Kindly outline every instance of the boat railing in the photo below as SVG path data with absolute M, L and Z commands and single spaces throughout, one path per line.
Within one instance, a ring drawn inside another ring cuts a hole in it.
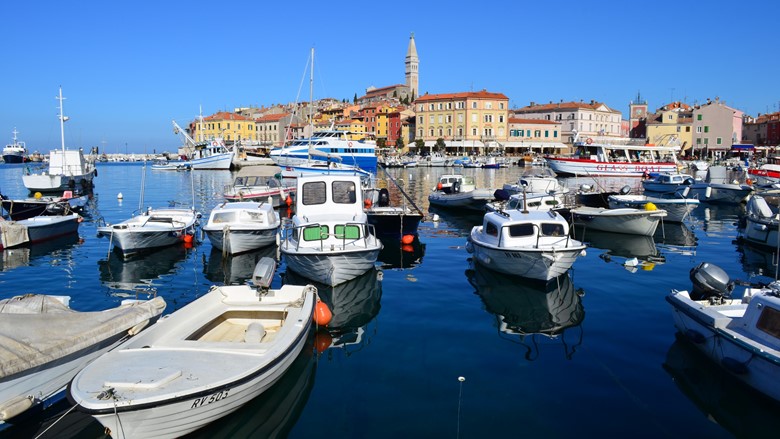
M 376 236 L 374 225 L 361 222 L 347 222 L 334 225 L 334 229 L 331 233 L 329 225 L 324 225 L 329 231 L 323 233 L 323 224 L 317 223 L 308 223 L 303 225 L 295 226 L 289 221 L 284 221 L 283 226 L 285 235 L 284 244 L 284 248 L 288 249 L 290 245 L 290 238 L 295 238 L 295 250 L 298 251 L 304 238 L 306 229 L 318 229 L 319 233 L 313 239 L 304 239 L 308 242 L 319 241 L 320 250 L 325 251 L 325 243 L 329 238 L 333 237 L 341 241 L 341 248 L 345 249 L 348 240 L 350 244 L 357 245 L 362 242 L 363 247 L 368 248 L 369 244 L 368 239 Z M 360 232 L 357 237 L 348 232 L 348 226 L 357 227 Z M 335 229 L 342 225 L 342 233 L 337 233 Z

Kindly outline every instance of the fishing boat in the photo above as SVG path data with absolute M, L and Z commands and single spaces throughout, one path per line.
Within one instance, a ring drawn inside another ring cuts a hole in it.
M 147 301 L 133 300 L 123 301 L 120 306 L 108 310 L 92 312 L 80 312 L 69 308 L 70 297 L 31 294 L 0 300 L 0 336 L 3 340 L 3 348 L 0 352 L 0 421 L 11 422 L 19 415 L 36 406 L 49 404 L 84 366 L 106 351 L 114 348 L 136 334 L 159 317 L 167 304 L 160 296 Z
M 240 254 L 276 243 L 277 235 L 280 224 L 280 218 L 272 205 L 264 202 L 245 201 L 232 203 L 224 202 L 213 209 L 210 214 L 207 224 L 202 227 L 213 247 L 218 249 L 227 254 Z
M 768 185 L 780 183 L 780 164 L 774 163 L 766 163 L 757 168 L 752 167 L 747 170 L 748 178 L 752 179 L 757 185 Z
M 196 142 L 192 137 L 173 120 L 172 122 L 175 134 L 179 134 L 183 139 L 186 148 L 188 152 L 187 157 L 190 169 L 195 170 L 230 170 L 236 157 L 235 146 L 232 151 L 227 148 L 222 138 L 202 139 Z M 204 127 L 203 117 L 200 113 L 199 118 L 200 127 Z
M 428 198 L 430 205 L 439 207 L 454 208 L 459 208 L 469 210 L 484 211 L 487 203 L 494 200 L 494 190 L 490 189 L 477 189 L 473 177 L 456 174 L 446 174 L 441 176 L 437 185 L 429 195 Z
M 780 401 L 780 383 L 777 379 L 780 369 L 780 333 L 777 329 L 780 325 L 780 283 L 775 281 L 767 285 L 746 285 L 740 297 L 734 297 L 733 291 L 735 284 L 724 270 L 713 264 L 704 262 L 693 268 L 690 274 L 692 285 L 691 291 L 673 289 L 666 299 L 672 307 L 675 327 L 686 340 L 729 373 L 729 375 L 777 401 Z
M 612 209 L 583 206 L 570 210 L 573 224 L 585 227 L 588 229 L 619 233 L 653 236 L 662 218 L 667 216 L 666 211 L 648 206 L 644 209 L 626 208 Z
M 288 268 L 310 279 L 330 286 L 334 286 L 354 278 L 372 268 L 382 247 L 382 243 L 377 239 L 374 227 L 368 223 L 367 215 L 363 209 L 363 190 L 360 177 L 352 175 L 305 175 L 297 178 L 297 192 L 295 214 L 290 222 L 284 225 L 282 231 L 283 240 L 280 246 Z
M 191 164 L 189 161 L 177 160 L 172 161 L 166 160 L 155 160 L 150 167 L 152 171 L 153 170 L 176 171 L 187 171 L 191 169 Z
M 642 185 L 645 192 L 651 192 L 659 194 L 673 194 L 679 189 L 692 185 L 696 182 L 695 178 L 689 174 L 674 172 L 670 172 L 666 173 L 660 173 L 651 175 L 651 178 L 642 181 Z
M 682 148 L 678 145 L 656 145 L 636 144 L 634 139 L 592 138 L 580 139 L 580 133 L 576 133 L 574 141 L 575 155 L 571 156 L 549 156 L 545 157 L 547 164 L 556 174 L 566 176 L 608 176 L 641 177 L 650 173 L 671 172 L 677 172 L 679 165 L 676 158 Z
M 702 202 L 710 203 L 731 204 L 739 204 L 745 201 L 746 199 L 754 190 L 752 186 L 728 180 L 726 167 L 722 166 L 710 166 L 707 172 L 707 176 L 705 181 L 696 182 L 677 189 L 676 194 L 681 197 L 686 198 L 695 198 Z
M 526 211 L 512 210 L 489 212 L 484 215 L 483 224 L 472 229 L 468 239 L 467 250 L 474 255 L 475 260 L 486 267 L 503 273 L 546 282 L 565 273 L 573 264 L 579 256 L 583 255 L 586 247 L 582 242 L 572 239 L 569 233 L 569 225 L 566 219 L 555 211 Z
M 316 290 L 313 286 L 285 285 L 278 289 L 270 289 L 276 262 L 265 257 L 256 267 L 251 285 L 212 287 L 208 293 L 164 318 L 137 337 L 92 362 L 74 377 L 69 387 L 69 399 L 78 405 L 78 410 L 91 415 L 117 437 L 170 438 L 182 436 L 235 411 L 266 391 L 281 378 L 303 349 L 313 319 Z
M 280 168 L 276 166 L 248 166 L 239 170 L 231 185 L 225 187 L 223 194 L 224 198 L 229 201 L 266 201 L 275 206 L 282 206 L 287 200 L 288 196 L 294 196 L 295 190 L 295 185 L 285 185 L 283 181 Z
M 510 194 L 520 194 L 524 192 L 531 193 L 558 194 L 563 194 L 568 193 L 568 188 L 558 180 L 556 176 L 545 172 L 533 172 L 520 176 L 516 183 L 508 183 L 503 185 L 503 190 Z
M 30 193 L 39 192 L 43 193 L 60 192 L 78 189 L 85 191 L 91 190 L 93 186 L 92 179 L 98 175 L 93 161 L 86 160 L 81 150 L 66 150 L 64 136 L 64 122 L 70 118 L 64 116 L 62 90 L 61 86 L 58 95 L 60 115 L 61 150 L 51 150 L 49 154 L 48 170 L 36 174 L 27 169 L 22 177 L 23 183 Z
M 664 220 L 668 222 L 682 222 L 689 218 L 692 211 L 699 206 L 699 200 L 690 198 L 667 198 L 653 197 L 645 195 L 612 195 L 608 197 L 610 209 L 626 208 L 643 209 L 650 203 L 654 206 L 667 212 L 667 215 Z
M 19 142 L 17 138 L 18 131 L 14 127 L 13 136 L 13 142 L 4 146 L 2 153 L 3 162 L 9 164 L 22 163 L 26 160 L 27 152 L 26 146 L 24 142 Z
M 57 238 L 77 233 L 79 225 L 83 219 L 76 213 L 65 215 L 39 216 L 17 221 L 10 221 L 0 220 L 0 250 L 25 245 L 30 245 L 56 239 Z
M 82 213 L 89 200 L 89 195 L 73 196 L 72 191 L 64 191 L 62 197 L 50 196 L 43 196 L 39 193 L 34 197 L 19 199 L 11 199 L 4 195 L 0 194 L 1 203 L 3 208 L 10 219 L 16 221 L 30 218 L 42 215 L 64 215 L 72 213 Z

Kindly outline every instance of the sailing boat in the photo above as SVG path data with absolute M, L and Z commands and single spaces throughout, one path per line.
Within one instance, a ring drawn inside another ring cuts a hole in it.
M 188 209 L 171 207 L 158 209 L 148 208 L 143 210 L 146 165 L 144 165 L 141 188 L 141 195 L 137 212 L 141 213 L 117 224 L 106 224 L 97 228 L 98 236 L 109 236 L 114 247 L 119 250 L 125 259 L 154 250 L 186 242 L 192 242 L 201 214 L 195 211 L 194 204 L 194 189 L 193 194 L 192 207 Z
M 64 136 L 64 122 L 69 119 L 64 115 L 62 90 L 60 86 L 58 98 L 60 114 L 59 114 L 61 133 L 61 150 L 51 150 L 49 154 L 49 170 L 35 174 L 28 171 L 23 176 L 23 183 L 30 193 L 40 192 L 44 193 L 61 192 L 67 190 L 75 190 L 90 191 L 93 186 L 92 179 L 98 175 L 93 162 L 86 160 L 81 150 L 66 150 Z
M 349 166 L 367 171 L 375 171 L 377 167 L 376 143 L 363 140 L 352 141 L 349 136 L 352 132 L 335 130 L 332 123 L 330 128 L 316 131 L 313 130 L 313 87 L 314 51 L 312 47 L 311 54 L 309 122 L 313 132 L 310 137 L 293 140 L 286 146 L 272 150 L 270 154 L 272 160 L 280 167 L 307 166 L 313 161 L 333 160 L 342 161 L 341 167 Z M 316 150 L 319 154 L 312 154 L 311 150 Z M 334 167 L 332 162 L 328 168 Z

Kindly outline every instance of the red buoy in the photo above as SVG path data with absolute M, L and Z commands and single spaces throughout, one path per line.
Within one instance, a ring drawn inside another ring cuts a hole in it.
M 289 208 L 292 204 L 292 200 L 290 196 L 288 195 L 285 200 L 285 203 Z
M 405 245 L 409 245 L 413 243 L 415 238 L 415 236 L 410 234 L 403 236 L 401 242 Z
M 187 234 L 186 233 L 183 237 L 183 242 L 191 244 L 193 241 L 193 235 Z
M 313 318 L 315 323 L 320 326 L 327 326 L 332 318 L 332 314 L 330 310 L 326 304 L 319 299 L 318 298 L 315 307 L 314 314 Z
M 315 345 L 315 349 L 318 353 L 322 353 L 328 349 L 332 343 L 332 336 L 328 331 L 322 330 L 316 332 L 314 341 Z
M 443 186 L 441 182 L 440 181 L 437 185 L 437 190 L 442 190 Z
M 364 201 L 364 206 L 366 209 L 370 209 L 372 205 L 372 203 L 371 199 L 367 198 Z
M 411 245 L 402 245 L 402 247 L 401 248 L 403 252 L 410 253 L 414 253 L 414 247 Z

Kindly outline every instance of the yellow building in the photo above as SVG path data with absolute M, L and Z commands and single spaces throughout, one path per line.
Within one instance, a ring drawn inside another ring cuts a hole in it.
M 355 141 L 363 139 L 366 137 L 365 123 L 361 120 L 352 118 L 354 119 L 345 119 L 335 124 L 335 130 L 349 132 L 347 139 Z
M 232 143 L 244 139 L 254 141 L 258 141 L 258 135 L 254 120 L 238 114 L 227 112 L 219 112 L 210 116 L 204 117 L 202 123 L 199 119 L 194 122 L 194 131 L 192 137 L 197 142 L 220 138 L 224 139 L 228 143 Z
M 671 142 L 678 142 L 682 146 L 683 150 L 688 148 L 692 145 L 693 133 L 693 109 L 685 103 L 679 102 L 673 102 L 660 108 L 653 114 L 647 116 L 646 129 L 646 135 L 648 143 L 657 145 L 668 144 Z
M 478 148 L 496 146 L 507 141 L 508 131 L 508 99 L 503 93 L 493 93 L 483 90 L 478 92 L 468 92 L 444 94 L 426 94 L 418 98 L 413 105 L 416 112 L 416 139 L 424 139 L 426 146 L 433 146 L 439 138 L 443 139 L 448 148 L 457 149 L 462 148 Z

